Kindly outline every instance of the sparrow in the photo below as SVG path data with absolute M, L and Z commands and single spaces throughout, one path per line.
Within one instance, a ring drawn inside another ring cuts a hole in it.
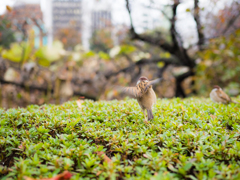
M 149 120 L 150 120 L 154 118 L 152 111 L 153 106 L 156 102 L 156 95 L 152 87 L 152 85 L 158 83 L 163 78 L 159 78 L 155 80 L 149 81 L 147 77 L 141 76 L 137 82 L 136 87 L 124 87 L 120 89 L 120 90 L 129 94 L 135 96 L 143 112 L 145 121 L 146 123 L 148 119 Z M 145 111 L 147 111 L 147 119 L 146 116 Z
M 213 89 L 210 93 L 210 97 L 213 102 L 226 104 L 231 103 L 238 103 L 234 101 L 222 90 L 222 88 L 217 85 L 215 85 Z

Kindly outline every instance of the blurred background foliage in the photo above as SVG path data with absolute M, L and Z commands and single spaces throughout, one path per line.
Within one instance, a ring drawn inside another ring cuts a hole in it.
M 4 46 L 3 47 L 7 48 L 9 47 L 11 43 L 15 41 L 14 32 L 11 28 L 11 22 L 5 18 L 4 17 L 0 17 L 0 46 Z
M 93 34 L 90 40 L 90 47 L 93 51 L 100 52 L 98 51 L 108 52 L 109 50 L 109 49 L 113 48 L 114 44 L 112 39 L 111 36 L 111 31 L 105 29 L 101 29 L 103 30 L 100 30 L 93 32 Z
M 202 52 L 198 53 L 199 57 L 199 62 L 196 68 L 197 72 L 197 76 L 196 77 L 197 81 L 196 85 L 197 89 L 200 94 L 205 94 L 211 90 L 214 85 L 218 85 L 224 88 L 231 96 L 235 96 L 239 94 L 240 84 L 240 30 L 236 30 L 234 33 L 227 37 L 223 36 L 210 40 L 208 48 Z
M 10 48 L 8 49 L 2 49 L 2 57 L 5 59 L 7 59 L 14 62 L 21 63 L 24 61 L 28 61 L 30 57 L 31 49 L 31 47 L 29 43 L 27 42 L 22 42 L 20 43 L 11 43 Z

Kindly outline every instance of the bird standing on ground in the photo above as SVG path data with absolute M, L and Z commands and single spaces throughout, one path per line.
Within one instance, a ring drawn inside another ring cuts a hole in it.
M 156 102 L 156 95 L 153 89 L 152 90 L 152 85 L 158 83 L 159 81 L 163 79 L 161 78 L 151 81 L 149 81 L 147 77 L 141 76 L 137 82 L 136 87 L 127 87 L 121 88 L 122 91 L 130 94 L 136 97 L 139 104 L 143 112 L 145 120 L 146 123 L 148 118 L 148 120 L 154 119 L 152 111 L 153 106 Z M 146 117 L 145 110 L 147 110 L 147 120 Z
M 215 85 L 213 90 L 211 91 L 210 96 L 210 97 L 213 102 L 226 104 L 231 103 L 238 103 L 234 101 L 222 90 L 222 88 L 217 85 Z

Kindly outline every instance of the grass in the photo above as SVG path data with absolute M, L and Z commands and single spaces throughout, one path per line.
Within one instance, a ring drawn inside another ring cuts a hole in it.
M 52 177 L 66 170 L 70 171 L 73 175 L 72 179 L 149 179 L 153 180 L 162 179 L 166 180 L 183 179 L 240 179 L 240 105 L 234 104 L 225 105 L 212 103 L 210 99 L 190 98 L 184 100 L 176 98 L 171 100 L 159 99 L 153 111 L 155 118 L 148 124 L 144 124 L 143 115 L 136 100 L 129 99 L 124 101 L 83 101 L 82 108 L 78 107 L 76 101 L 68 102 L 62 105 L 45 105 L 40 107 L 32 104 L 25 109 L 12 109 L 6 110 L 0 109 L 0 176 L 1 180 L 21 179 L 25 176 L 39 178 Z

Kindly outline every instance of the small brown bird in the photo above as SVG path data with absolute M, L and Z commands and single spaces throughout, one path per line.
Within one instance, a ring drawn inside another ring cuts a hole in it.
M 156 102 L 156 95 L 153 89 L 152 90 L 152 85 L 158 83 L 163 78 L 159 78 L 155 80 L 151 81 L 149 81 L 147 77 L 141 76 L 143 77 L 140 77 L 136 85 L 136 87 L 127 87 L 121 88 L 122 91 L 130 94 L 136 97 L 139 104 L 142 109 L 144 115 L 145 121 L 146 123 L 147 121 L 145 113 L 145 110 L 147 110 L 148 121 L 154 118 L 153 116 L 152 109 L 153 106 Z
M 217 85 L 215 85 L 213 90 L 211 91 L 210 96 L 210 97 L 213 102 L 226 104 L 231 103 L 238 103 L 234 101 L 222 90 L 222 88 Z

